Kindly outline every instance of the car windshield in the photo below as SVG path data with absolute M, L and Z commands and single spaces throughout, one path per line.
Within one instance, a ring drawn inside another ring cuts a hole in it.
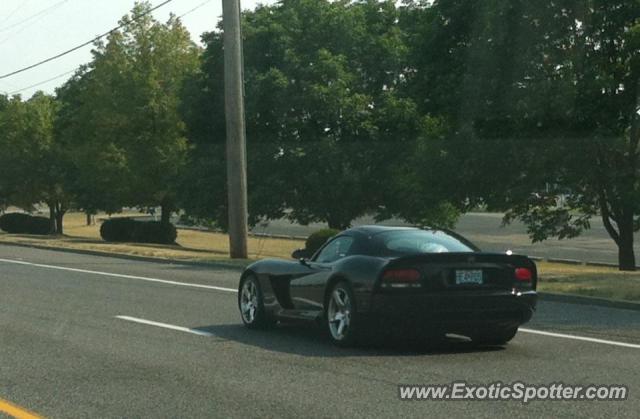
M 475 251 L 471 247 L 455 237 L 442 231 L 436 230 L 399 230 L 395 231 L 390 231 L 377 234 L 374 239 L 374 247 L 377 253 L 383 256 L 397 256 L 426 253 L 467 252 L 471 252 Z

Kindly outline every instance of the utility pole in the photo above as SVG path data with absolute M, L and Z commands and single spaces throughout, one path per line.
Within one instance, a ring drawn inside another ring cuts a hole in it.
M 231 258 L 248 258 L 247 240 L 248 230 L 247 221 L 248 215 L 247 200 L 246 137 L 245 125 L 244 102 L 243 57 L 240 21 L 240 0 L 223 0 L 224 58 L 225 94 L 226 139 L 229 237 Z

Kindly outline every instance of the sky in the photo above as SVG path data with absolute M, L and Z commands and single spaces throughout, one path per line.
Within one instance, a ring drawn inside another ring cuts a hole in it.
M 136 0 L 0 0 L 0 74 L 5 74 L 40 61 L 72 48 L 108 31 L 117 25 L 118 20 L 130 11 Z M 28 98 L 39 89 L 47 93 L 54 93 L 55 88 L 63 84 L 78 66 L 91 60 L 91 44 L 56 60 L 19 74 L 0 80 L 0 93 L 12 94 L 19 93 L 24 98 Z M 167 20 L 170 13 L 181 15 L 197 7 L 197 9 L 184 16 L 182 20 L 195 42 L 200 43 L 200 35 L 215 28 L 222 14 L 222 0 L 174 0 L 153 13 L 154 17 L 163 22 Z M 242 9 L 252 9 L 258 4 L 273 4 L 277 0 L 241 0 Z M 165 0 L 149 0 L 154 7 Z M 43 84 L 39 84 L 54 77 L 58 77 Z M 35 84 L 39 86 L 29 88 Z

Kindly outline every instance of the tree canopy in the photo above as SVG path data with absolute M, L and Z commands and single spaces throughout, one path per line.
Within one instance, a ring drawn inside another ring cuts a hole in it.
M 198 70 L 198 49 L 192 42 L 188 33 L 178 18 L 171 16 L 166 23 L 157 22 L 147 13 L 151 6 L 148 2 L 136 3 L 130 14 L 122 19 L 123 28 L 110 34 L 106 42 L 95 45 L 93 60 L 57 92 L 63 109 L 59 125 L 60 135 L 73 145 L 77 170 L 84 175 L 76 177 L 74 189 L 78 194 L 78 203 L 87 209 L 114 211 L 120 206 L 162 207 L 163 220 L 168 221 L 169 214 L 176 209 L 176 192 L 181 172 L 185 166 L 188 150 L 185 126 L 179 111 L 183 81 Z
M 415 70 L 409 82 L 411 94 L 424 112 L 440 119 L 448 129 L 443 135 L 440 150 L 447 172 L 466 198 L 469 205 L 484 204 L 490 208 L 507 211 L 506 222 L 518 218 L 525 221 L 534 242 L 553 237 L 574 237 L 586 229 L 592 216 L 600 215 L 607 230 L 618 246 L 620 268 L 634 270 L 633 233 L 639 227 L 638 158 L 640 93 L 639 2 L 586 0 L 536 2 L 518 1 L 471 2 L 459 0 L 439 0 L 426 7 L 424 1 L 411 4 L 417 12 L 414 23 L 413 66 Z
M 303 0 L 287 0 L 272 6 L 261 6 L 243 15 L 245 73 L 247 97 L 247 130 L 249 165 L 250 212 L 254 223 L 262 217 L 273 218 L 286 214 L 290 219 L 303 223 L 323 221 L 336 228 L 346 228 L 356 218 L 368 212 L 387 216 L 403 213 L 399 205 L 385 205 L 396 194 L 379 181 L 396 174 L 396 167 L 406 164 L 407 152 L 424 126 L 413 100 L 402 95 L 402 86 L 406 78 L 408 49 L 400 21 L 402 13 L 393 1 L 336 2 Z M 193 103 L 186 115 L 194 141 L 203 151 L 198 158 L 207 169 L 193 171 L 196 178 L 207 172 L 212 184 L 218 184 L 207 197 L 190 192 L 187 205 L 196 207 L 199 214 L 213 214 L 223 200 L 223 155 L 220 150 L 224 139 L 223 106 L 222 32 L 216 31 L 205 35 L 206 48 L 202 71 L 193 83 L 198 88 L 188 93 Z M 437 200 L 422 200 L 433 215 L 451 209 Z M 404 191 L 418 201 L 418 193 L 406 187 Z M 431 221 L 452 219 L 444 216 L 430 217 Z

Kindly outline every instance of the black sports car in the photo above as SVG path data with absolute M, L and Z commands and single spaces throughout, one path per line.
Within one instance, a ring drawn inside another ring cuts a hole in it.
M 238 302 L 243 322 L 248 328 L 264 328 L 280 320 L 320 320 L 328 330 L 329 335 L 337 345 L 351 345 L 364 339 L 373 326 L 388 324 L 394 328 L 400 326 L 426 333 L 454 333 L 467 336 L 477 342 L 489 344 L 504 344 L 514 337 L 519 326 L 530 319 L 536 307 L 537 270 L 534 262 L 524 256 L 510 254 L 484 253 L 464 238 L 452 232 L 399 227 L 364 226 L 346 230 L 326 242 L 310 259 L 288 260 L 267 259 L 252 263 L 242 274 L 239 285 Z

